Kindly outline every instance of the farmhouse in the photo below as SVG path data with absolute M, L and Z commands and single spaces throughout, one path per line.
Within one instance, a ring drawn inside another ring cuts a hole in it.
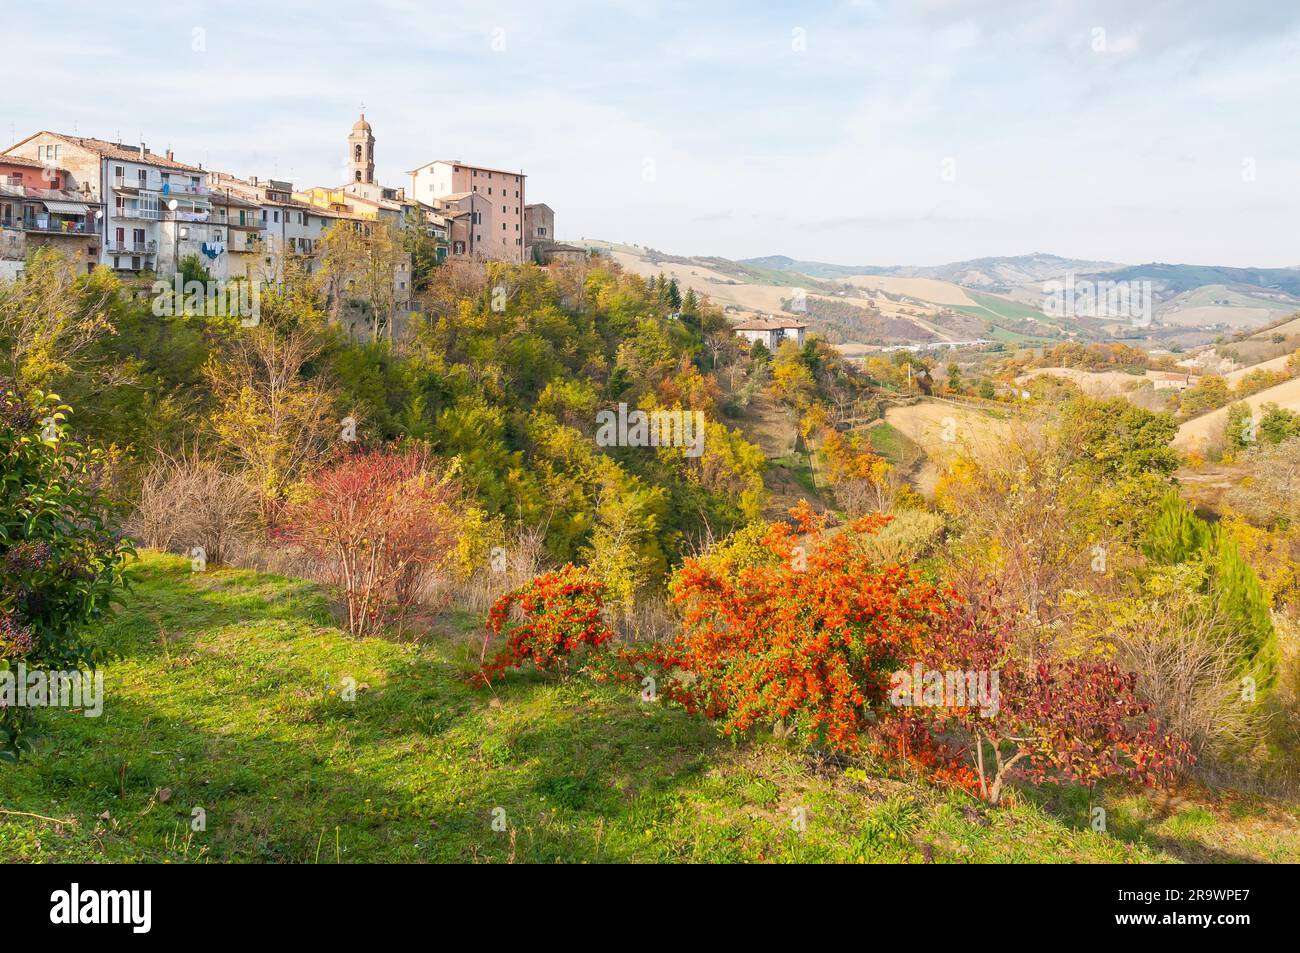
M 1191 375 L 1176 373 L 1153 373 L 1151 377 L 1154 390 L 1183 390 L 1191 386 Z
M 800 347 L 804 344 L 807 324 L 787 319 L 777 319 L 759 318 L 741 322 L 732 326 L 735 333 L 751 342 L 761 341 L 771 351 L 775 351 L 782 341 L 793 338 Z

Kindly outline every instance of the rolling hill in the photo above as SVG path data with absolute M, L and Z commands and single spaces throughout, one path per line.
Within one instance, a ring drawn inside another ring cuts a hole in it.
M 1080 341 L 1121 340 L 1138 347 L 1192 348 L 1215 340 L 1225 328 L 1246 331 L 1274 327 L 1300 308 L 1300 268 L 1247 268 L 1159 263 L 1134 265 L 1070 258 L 1045 253 L 980 258 L 934 266 L 844 265 L 778 255 L 732 260 L 716 256 L 681 256 L 651 248 L 587 240 L 584 244 L 611 256 L 627 269 L 648 278 L 661 273 L 710 298 L 738 319 L 762 314 L 798 317 L 836 344 L 873 346 L 984 339 L 1031 346 L 1071 339 Z M 1076 281 L 1151 281 L 1155 323 L 1138 329 L 1122 317 L 1049 315 L 1043 310 L 1044 282 L 1073 274 Z

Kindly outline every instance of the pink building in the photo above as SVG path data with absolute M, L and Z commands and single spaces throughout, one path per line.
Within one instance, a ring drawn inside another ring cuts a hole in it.
M 461 251 L 453 247 L 453 254 L 523 263 L 525 256 L 525 175 L 521 172 L 512 172 L 470 165 L 456 160 L 434 160 L 411 171 L 411 198 L 438 208 L 446 207 L 471 211 L 471 229 Z

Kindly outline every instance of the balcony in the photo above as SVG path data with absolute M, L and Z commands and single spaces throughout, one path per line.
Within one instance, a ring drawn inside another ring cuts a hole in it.
M 117 255 L 156 255 L 157 243 L 154 239 L 144 242 L 127 242 L 109 241 L 106 246 L 106 253 Z
M 120 191 L 151 192 L 170 195 L 208 196 L 210 192 L 206 185 L 195 185 L 187 181 L 180 181 L 174 178 L 164 182 L 161 178 L 149 176 L 142 180 L 137 177 L 125 176 L 114 176 L 113 181 L 113 189 Z
M 160 221 L 162 218 L 162 209 L 135 207 L 128 206 L 114 210 L 114 217 L 120 219 L 134 219 L 150 221 Z
M 23 218 L 22 227 L 23 231 L 47 234 L 57 234 L 80 235 L 95 234 L 96 230 L 94 223 L 86 220 L 76 219 L 60 219 L 41 217 Z
M 87 193 L 71 190 L 42 188 L 29 185 L 24 185 L 0 175 L 0 196 L 23 198 L 41 201 L 46 200 L 73 202 L 95 206 L 102 204 L 90 198 Z

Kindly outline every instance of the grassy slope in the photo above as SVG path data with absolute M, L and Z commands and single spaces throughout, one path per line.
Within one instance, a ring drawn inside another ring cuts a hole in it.
M 309 583 L 233 569 L 193 575 L 183 559 L 150 554 L 131 569 L 136 588 L 127 609 L 100 636 L 121 646 L 124 658 L 107 670 L 105 712 L 98 720 L 63 711 L 44 714 L 45 739 L 34 758 L 0 769 L 0 806 L 48 818 L 0 814 L 0 860 L 109 861 L 760 861 L 1057 861 L 1297 859 L 1296 817 L 1261 802 L 1238 799 L 1212 806 L 1184 802 L 1161 817 L 1147 795 L 1128 795 L 1107 804 L 1111 834 L 1089 832 L 1086 794 L 1072 790 L 1021 797 L 1015 807 L 989 812 L 965 796 L 814 761 L 769 736 L 736 747 L 681 711 L 641 702 L 630 689 L 527 675 L 514 675 L 494 693 L 467 688 L 458 675 L 473 663 L 472 620 L 454 617 L 425 645 L 348 638 L 333 625 L 325 598 Z M 195 805 L 207 811 L 207 831 L 191 835 L 188 822 Z M 344 701 L 336 689 L 348 675 L 361 685 L 356 702 Z M 807 809 L 807 831 L 799 835 L 789 821 L 796 806 Z M 493 833 L 489 819 L 502 806 L 512 831 Z
M 873 449 L 891 464 L 908 472 L 923 455 L 923 451 L 915 442 L 889 423 L 882 421 L 864 431 Z

